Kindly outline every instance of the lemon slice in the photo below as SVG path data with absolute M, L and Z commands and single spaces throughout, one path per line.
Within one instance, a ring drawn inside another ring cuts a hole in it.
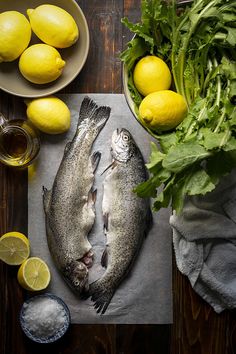
M 32 291 L 37 291 L 45 289 L 49 284 L 51 278 L 49 269 L 46 263 L 41 259 L 37 257 L 30 257 L 22 263 L 18 271 L 17 278 L 19 283 L 24 289 Z
M 10 265 L 19 265 L 23 263 L 29 256 L 30 251 L 30 247 L 28 238 L 23 234 L 18 232 L 9 232 L 5 234 L 0 238 L 0 259 L 6 263 Z

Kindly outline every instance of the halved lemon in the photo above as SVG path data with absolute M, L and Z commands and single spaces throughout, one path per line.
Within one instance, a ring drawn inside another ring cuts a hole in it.
M 0 239 L 0 259 L 9 265 L 19 265 L 23 263 L 29 256 L 30 252 L 30 246 L 28 238 L 23 234 L 22 233 L 13 231 L 14 232 L 9 232 L 3 235 Z
M 37 291 L 45 289 L 49 284 L 51 277 L 49 269 L 47 265 L 41 258 L 35 257 L 31 257 L 22 263 L 18 271 L 17 278 L 19 283 L 24 289 L 32 291 Z

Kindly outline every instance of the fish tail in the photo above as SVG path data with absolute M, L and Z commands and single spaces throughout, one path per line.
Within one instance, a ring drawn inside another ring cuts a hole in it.
M 98 107 L 98 105 L 91 99 L 87 96 L 83 99 L 81 106 L 79 114 L 79 118 L 78 127 L 81 123 L 81 122 L 88 118 L 88 117 L 93 115 L 93 114 L 96 110 Z
M 104 314 L 106 312 L 107 308 L 109 305 L 115 291 L 111 288 L 105 288 L 103 283 L 100 279 L 90 284 L 89 289 L 89 294 L 91 297 L 91 299 L 94 303 L 94 307 L 98 313 Z
M 94 121 L 100 131 L 106 123 L 110 115 L 111 108 L 107 106 L 98 106 L 92 99 L 87 96 L 86 96 L 83 100 L 81 105 L 77 130 L 81 127 L 79 126 L 82 125 L 85 121 L 88 122 Z

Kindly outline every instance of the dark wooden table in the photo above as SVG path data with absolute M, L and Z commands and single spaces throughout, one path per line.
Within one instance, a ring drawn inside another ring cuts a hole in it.
M 48 345 L 37 345 L 27 339 L 23 334 L 19 325 L 18 316 L 25 294 L 17 283 L 15 268 L 6 266 L 1 262 L 0 267 L 0 354 L 35 354 L 39 353 L 74 354 L 162 354 L 166 353 L 177 354 L 229 354 L 236 353 L 236 312 L 227 311 L 218 315 L 192 290 L 188 280 L 178 272 L 173 258 L 173 301 L 174 323 L 169 325 L 73 325 L 64 338 L 54 344 Z M 91 43 L 88 59 L 81 73 L 63 92 L 70 93 L 122 93 L 122 65 L 119 59 L 119 54 L 127 42 L 131 38 L 131 34 L 122 26 L 120 20 L 124 15 L 133 21 L 138 21 L 140 14 L 140 0 L 79 0 L 78 2 L 87 19 L 90 31 Z M 17 230 L 27 234 L 27 171 L 19 172 L 0 166 L 0 234 L 13 230 Z M 10 118 L 25 116 L 25 106 L 22 99 L 0 92 L 0 110 Z

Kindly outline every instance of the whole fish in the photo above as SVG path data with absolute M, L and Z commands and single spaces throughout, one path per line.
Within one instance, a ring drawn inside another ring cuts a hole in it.
M 150 208 L 150 200 L 138 197 L 133 191 L 136 186 L 147 179 L 146 171 L 142 155 L 129 132 L 125 129 L 117 129 L 112 136 L 111 152 L 113 159 L 112 163 L 108 169 L 107 175 L 104 181 L 104 190 L 102 206 L 104 221 L 104 228 L 107 241 L 105 250 L 102 257 L 102 265 L 106 267 L 106 270 L 102 277 L 91 284 L 89 288 L 89 295 L 94 303 L 94 307 L 103 314 L 106 310 L 118 286 L 130 271 L 137 256 L 145 236 L 148 232 L 152 223 L 152 216 Z
M 80 294 L 84 288 L 88 288 L 88 267 L 92 266 L 93 258 L 93 254 L 91 245 L 87 237 L 94 223 L 95 217 L 95 210 L 94 205 L 96 197 L 96 191 L 93 190 L 94 174 L 100 159 L 100 153 L 96 152 L 91 155 L 91 150 L 94 142 L 97 136 L 108 120 L 110 113 L 110 108 L 105 106 L 98 107 L 90 98 L 85 97 L 81 105 L 78 124 L 73 140 L 66 145 L 63 158 L 61 162 L 54 181 L 52 189 L 50 191 L 43 187 L 43 196 L 44 208 L 46 219 L 46 225 L 47 239 L 50 252 L 58 269 L 62 274 L 69 285 Z

